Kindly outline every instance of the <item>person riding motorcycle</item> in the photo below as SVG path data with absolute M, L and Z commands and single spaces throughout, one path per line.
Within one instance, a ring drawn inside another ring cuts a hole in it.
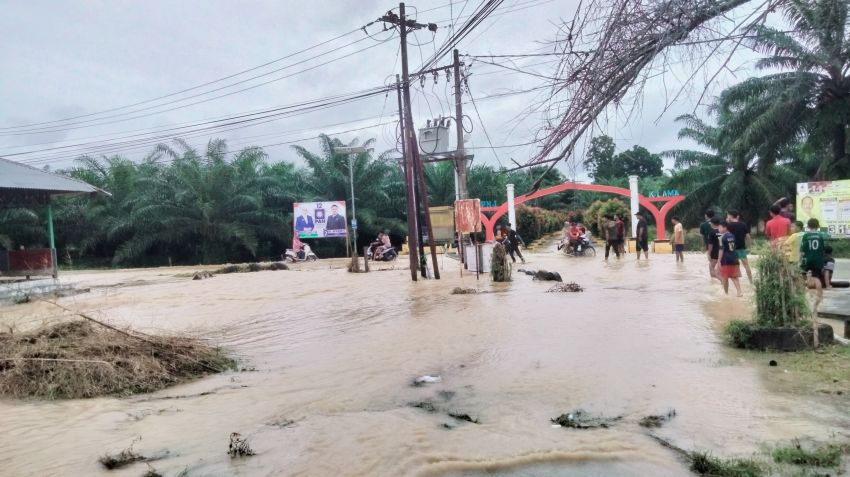
M 574 222 L 572 222 L 568 231 L 569 245 L 572 250 L 581 251 L 581 239 L 582 233 L 580 227 Z

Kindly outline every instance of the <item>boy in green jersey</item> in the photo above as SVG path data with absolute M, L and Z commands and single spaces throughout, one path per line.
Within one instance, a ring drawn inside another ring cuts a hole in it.
M 800 247 L 802 270 L 806 277 L 808 287 L 816 289 L 819 301 L 822 296 L 822 287 L 821 283 L 825 258 L 826 235 L 819 230 L 819 221 L 815 218 L 808 219 L 808 231 L 802 235 Z

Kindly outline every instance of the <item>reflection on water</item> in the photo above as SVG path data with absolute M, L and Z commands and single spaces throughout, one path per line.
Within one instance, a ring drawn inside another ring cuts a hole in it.
M 847 415 L 837 410 L 847 401 L 820 401 L 767 390 L 759 368 L 743 363 L 721 345 L 716 323 L 732 315 L 749 313 L 745 301 L 724 295 L 708 280 L 703 256 L 689 255 L 680 267 L 669 256 L 653 256 L 651 261 L 575 259 L 544 251 L 531 255 L 527 268 L 553 270 L 585 287 L 584 293 L 544 293 L 551 286 L 516 273 L 512 284 L 492 286 L 486 276 L 463 275 L 445 258 L 443 280 L 411 283 L 405 269 L 354 275 L 320 262 L 300 271 L 223 275 L 204 281 L 176 280 L 168 270 L 86 273 L 70 278 L 86 285 L 149 280 L 134 287 L 105 287 L 63 300 L 64 304 L 143 329 L 198 333 L 230 348 L 254 371 L 221 375 L 142 397 L 61 402 L 0 402 L 0 469 L 9 475 L 99 475 L 97 457 L 107 451 L 118 451 L 142 435 L 135 449 L 146 455 L 168 450 L 169 457 L 152 465 L 171 476 L 188 467 L 190 475 L 538 475 L 680 475 L 686 470 L 671 452 L 661 448 L 636 424 L 642 416 L 677 409 L 677 417 L 657 433 L 686 448 L 708 449 L 723 455 L 757 451 L 759 443 L 805 435 L 827 437 L 832 430 L 850 425 Z M 577 409 L 625 418 L 611 429 L 582 431 L 553 428 L 549 418 Z M 57 313 L 46 304 L 32 304 L 3 309 L 0 322 L 38 322 Z M 232 462 L 225 453 L 230 432 L 246 435 L 258 456 Z M 421 387 L 410 387 L 411 378 L 425 374 L 441 374 L 442 382 Z M 500 292 L 474 295 L 449 295 L 456 285 Z M 478 425 L 449 418 L 447 411 L 467 413 L 481 421 Z M 407 404 L 427 400 L 438 409 L 430 413 Z M 109 475 L 139 475 L 144 469 L 138 466 Z

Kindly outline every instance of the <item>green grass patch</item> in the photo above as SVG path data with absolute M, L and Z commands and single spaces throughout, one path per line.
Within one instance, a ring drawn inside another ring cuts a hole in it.
M 799 442 L 795 442 L 792 446 L 780 447 L 773 450 L 772 455 L 774 461 L 778 463 L 820 467 L 838 467 L 841 463 L 843 450 L 840 446 L 833 444 L 829 444 L 810 449 L 806 449 L 801 446 Z
M 690 470 L 701 475 L 707 475 L 717 477 L 761 477 L 767 475 L 764 466 L 758 462 L 752 459 L 735 458 L 731 459 L 723 459 L 715 457 L 707 452 L 693 452 L 690 454 L 691 462 Z
M 753 321 L 745 320 L 733 320 L 727 324 L 724 330 L 724 334 L 729 343 L 737 348 L 741 348 L 744 349 L 749 347 L 752 334 L 756 326 Z

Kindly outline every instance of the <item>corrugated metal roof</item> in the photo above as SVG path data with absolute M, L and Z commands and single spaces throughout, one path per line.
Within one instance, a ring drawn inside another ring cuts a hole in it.
M 0 157 L 0 189 L 20 189 L 42 191 L 52 195 L 92 193 L 99 193 L 111 195 L 107 192 L 82 181 L 61 175 L 43 171 L 28 165 L 6 159 Z

